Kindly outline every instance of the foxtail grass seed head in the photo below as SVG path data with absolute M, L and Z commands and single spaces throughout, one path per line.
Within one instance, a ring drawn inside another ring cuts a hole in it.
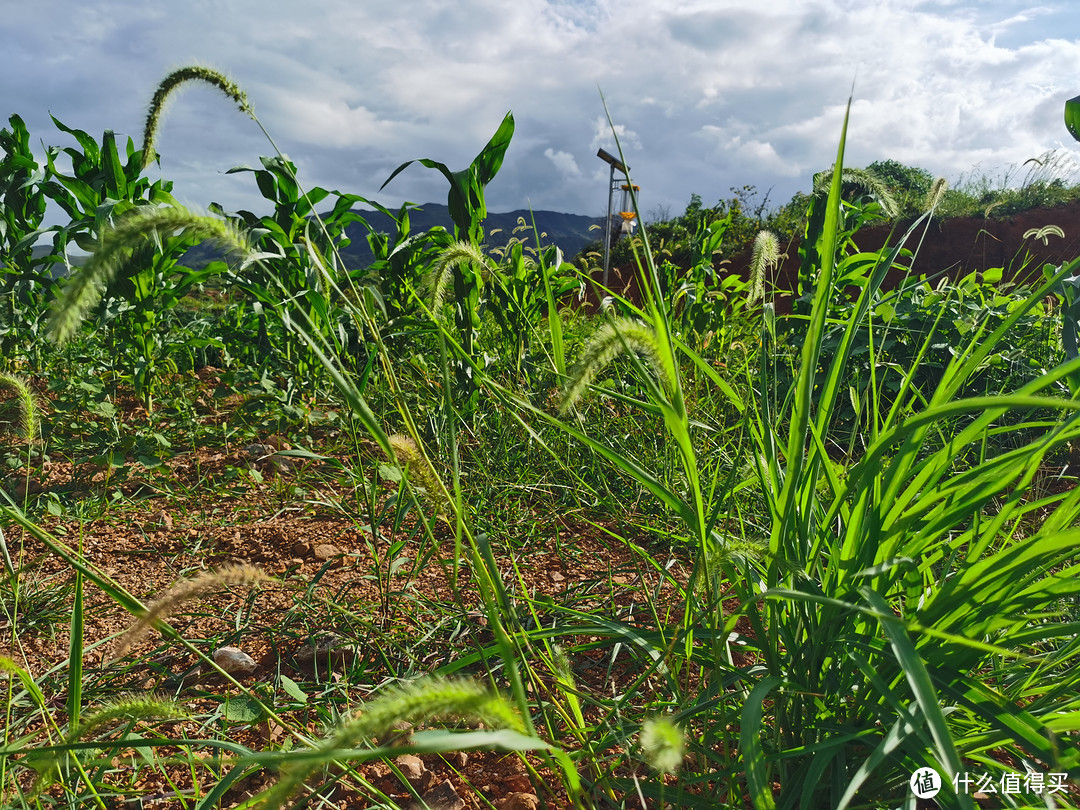
M 552 663 L 553 673 L 558 681 L 562 684 L 572 689 L 576 689 L 576 681 L 574 677 L 569 657 L 564 648 L 560 645 L 554 645 L 552 649 Z
M 340 730 L 354 741 L 364 738 L 383 738 L 392 732 L 396 724 L 407 723 L 414 726 L 429 722 L 435 718 L 460 720 L 470 724 L 482 723 L 489 728 L 508 729 L 524 733 L 526 726 L 514 707 L 503 697 L 476 680 L 432 676 L 415 680 L 390 689 L 365 705 Z
M 888 218 L 894 218 L 898 216 L 900 211 L 899 205 L 885 182 L 874 172 L 863 169 L 844 167 L 842 171 L 842 182 L 845 189 L 854 189 L 862 193 L 874 197 Z M 814 175 L 814 190 L 815 194 L 823 195 L 828 194 L 832 180 L 834 167 Z
M 618 356 L 628 350 L 641 354 L 662 382 L 667 387 L 666 373 L 661 362 L 658 340 L 652 328 L 642 322 L 629 318 L 617 318 L 600 327 L 589 340 L 569 377 L 562 393 L 560 411 L 565 414 L 581 397 L 597 374 Z
M 764 298 L 764 281 L 766 273 L 774 270 L 780 259 L 779 240 L 773 232 L 768 230 L 761 230 L 754 239 L 750 269 L 750 288 L 747 303 L 751 304 Z
M 119 719 L 125 721 L 148 718 L 171 719 L 185 719 L 190 716 L 180 705 L 170 700 L 149 695 L 129 694 L 118 697 L 84 714 L 78 726 L 69 732 L 66 742 L 85 739 L 100 729 L 112 724 Z
M 102 233 L 100 242 L 87 264 L 70 277 L 52 311 L 48 328 L 52 339 L 59 344 L 68 342 L 91 309 L 100 301 L 103 292 L 135 248 L 141 246 L 148 239 L 159 239 L 164 235 L 182 232 L 193 238 L 215 242 L 228 253 L 245 257 L 251 250 L 247 235 L 233 224 L 208 215 L 199 214 L 182 207 L 160 206 L 144 206 L 130 211 L 113 226 Z
M 405 469 L 406 475 L 416 485 L 422 488 L 435 507 L 440 516 L 448 518 L 450 514 L 450 505 L 444 495 L 444 489 L 438 476 L 430 462 L 413 439 L 401 434 L 394 434 L 387 438 L 398 464 Z
M 254 111 L 245 92 L 235 83 L 218 71 L 202 66 L 187 66 L 172 72 L 158 85 L 150 104 L 145 122 L 142 153 L 144 169 L 157 157 L 154 147 L 163 112 L 167 101 L 174 92 L 188 82 L 197 81 L 205 83 L 217 88 L 227 97 L 236 103 L 240 110 L 254 119 Z
M 744 563 L 748 561 L 761 561 L 769 558 L 769 546 L 767 540 L 756 540 L 728 534 L 722 535 L 714 531 L 710 537 L 705 549 L 705 556 L 711 569 L 716 570 L 735 561 Z M 698 578 L 696 587 L 704 594 L 706 583 Z
M 150 695 L 130 694 L 120 696 L 84 714 L 80 723 L 69 731 L 64 740 L 65 745 L 87 740 L 95 733 L 120 721 L 127 723 L 143 719 L 180 720 L 187 719 L 191 716 L 178 704 L 170 700 Z M 62 760 L 68 756 L 67 751 L 49 754 L 48 758 L 33 765 L 38 772 L 30 791 L 30 798 L 36 798 L 55 781 L 59 774 Z
M 19 376 L 0 372 L 0 392 L 7 391 L 11 392 L 16 400 L 17 414 L 16 420 L 12 426 L 28 443 L 34 442 L 40 433 L 40 424 L 39 411 L 36 397 L 26 380 Z
M 335 728 L 316 749 L 321 753 L 352 749 L 362 743 L 387 738 L 400 723 L 416 726 L 429 723 L 433 720 L 459 720 L 471 725 L 483 723 L 486 728 L 505 729 L 525 733 L 525 725 L 521 717 L 505 698 L 476 681 L 429 676 L 390 688 L 365 705 L 341 725 Z M 307 778 L 314 766 L 302 761 L 298 764 L 285 766 L 277 784 L 263 795 L 264 806 L 279 807 Z
M 948 181 L 943 177 L 938 177 L 933 183 L 928 191 L 924 211 L 934 211 L 940 203 L 949 187 Z
M 477 264 L 483 277 L 489 277 L 493 269 L 489 258 L 473 243 L 465 241 L 459 241 L 448 247 L 440 256 L 431 273 L 425 276 L 422 283 L 422 288 L 430 297 L 430 305 L 433 316 L 438 317 L 452 289 L 453 270 L 463 264 Z
M 655 770 L 667 774 L 674 774 L 682 764 L 685 750 L 685 739 L 682 729 L 668 717 L 653 717 L 644 722 L 641 731 L 639 741 L 645 761 Z
M 179 582 L 149 606 L 147 613 L 131 626 L 121 638 L 118 646 L 112 656 L 113 660 L 120 658 L 138 642 L 153 625 L 168 618 L 177 607 L 206 593 L 218 590 L 225 586 L 250 588 L 262 582 L 269 581 L 270 577 L 256 567 L 246 564 L 238 564 L 212 572 L 206 572 L 192 579 Z
M 1056 225 L 1051 224 L 1038 228 L 1034 228 L 1030 229 L 1023 234 L 1024 240 L 1034 238 L 1040 240 L 1044 246 L 1049 245 L 1049 236 L 1055 236 L 1059 238 L 1065 238 L 1065 234 L 1062 228 Z

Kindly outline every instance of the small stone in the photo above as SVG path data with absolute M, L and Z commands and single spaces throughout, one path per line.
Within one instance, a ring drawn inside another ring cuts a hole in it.
M 256 662 L 246 653 L 237 647 L 225 646 L 213 652 L 213 659 L 218 666 L 227 673 L 243 675 L 249 674 L 257 668 Z
M 252 460 L 259 460 L 270 456 L 274 454 L 275 448 L 267 444 L 257 443 L 253 443 L 246 446 L 242 449 L 242 453 Z
M 384 739 L 380 740 L 380 744 L 386 747 L 392 747 L 402 745 L 408 742 L 414 730 L 414 725 L 404 720 L 400 720 L 393 723 L 391 729 Z
M 380 761 L 376 761 L 369 766 L 370 775 L 372 778 L 379 779 L 389 777 L 391 773 L 389 766 L 384 762 Z
M 463 810 L 465 802 L 456 792 L 450 780 L 445 780 L 423 794 L 423 800 L 431 810 Z
M 314 556 L 317 560 L 324 561 L 330 560 L 340 555 L 341 551 L 335 546 L 331 544 L 319 544 L 314 546 L 313 551 Z
M 538 810 L 539 806 L 539 798 L 536 794 L 524 792 L 514 792 L 495 803 L 499 810 Z
M 292 547 L 292 553 L 299 557 L 303 557 L 312 553 L 312 549 L 311 544 L 305 541 L 297 541 Z
M 404 776 L 411 782 L 420 778 L 426 770 L 424 763 L 417 755 L 405 754 L 395 758 L 395 763 Z
M 502 787 L 508 794 L 519 793 L 531 793 L 532 789 L 532 784 L 528 777 L 524 774 L 511 774 L 502 781 Z
M 298 665 L 302 667 L 338 668 L 345 667 L 361 653 L 359 645 L 349 642 L 336 633 L 326 632 L 312 637 L 296 654 L 295 659 Z
M 415 755 L 405 754 L 395 758 L 395 763 L 403 775 L 416 790 L 422 793 L 430 787 L 436 777 L 432 772 L 428 771 L 422 760 Z
M 552 571 L 549 575 L 552 582 L 557 583 L 565 581 L 566 577 L 561 573 L 556 571 Z
M 464 751 L 455 751 L 443 755 L 443 759 L 449 764 L 458 770 L 465 768 L 468 762 L 468 754 Z
M 290 450 L 292 449 L 291 444 L 282 436 L 276 434 L 269 437 L 265 440 L 265 444 L 271 446 L 275 451 Z
M 269 460 L 276 471 L 285 473 L 294 471 L 295 467 L 293 462 L 290 458 L 279 455 L 275 453 Z

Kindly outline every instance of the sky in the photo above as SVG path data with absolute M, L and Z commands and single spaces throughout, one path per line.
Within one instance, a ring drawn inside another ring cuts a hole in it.
M 501 171 L 486 190 L 489 210 L 545 209 L 600 217 L 606 211 L 608 166 L 595 156 L 599 147 L 615 152 L 614 124 L 646 217 L 681 213 L 694 192 L 708 205 L 731 196 L 730 188 L 752 185 L 773 205 L 811 188 L 812 174 L 833 165 L 848 97 L 852 98 L 845 164 L 856 167 L 889 158 L 925 169 L 955 185 L 979 179 L 997 184 L 1022 181 L 1027 160 L 1056 149 L 1058 171 L 1072 172 L 1080 152 L 1062 125 L 1063 103 L 1080 92 L 1080 45 L 1072 2 L 1029 3 L 1000 0 L 323 0 L 317 3 L 276 0 L 34 0 L 0 0 L 0 126 L 15 112 L 26 121 L 35 147 L 75 145 L 48 116 L 98 137 L 109 128 L 140 143 L 146 109 L 158 83 L 171 71 L 193 63 L 220 70 L 245 90 L 263 127 L 297 166 L 302 184 L 366 196 L 387 205 L 446 201 L 447 180 L 416 163 L 379 191 L 391 172 L 408 159 L 429 158 L 465 169 L 511 110 L 517 127 Z M 229 210 L 267 211 L 250 173 L 225 174 L 232 166 L 256 164 L 273 149 L 258 125 L 210 87 L 192 84 L 172 98 L 159 133 L 160 165 L 147 174 L 172 180 L 176 198 L 199 209 L 215 201 Z

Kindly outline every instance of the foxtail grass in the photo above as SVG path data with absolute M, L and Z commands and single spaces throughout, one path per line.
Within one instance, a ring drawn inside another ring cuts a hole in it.
M 155 145 L 164 110 L 169 99 L 184 85 L 191 82 L 201 82 L 216 88 L 236 104 L 241 111 L 254 119 L 254 110 L 245 92 L 235 83 L 220 72 L 208 67 L 198 66 L 187 66 L 174 71 L 166 76 L 159 84 L 155 91 L 148 109 L 144 127 L 142 155 L 144 169 L 157 158 Z
M 52 311 L 48 327 L 50 336 L 59 344 L 66 343 L 75 333 L 87 315 L 100 300 L 105 289 L 129 259 L 133 250 L 145 244 L 146 240 L 181 232 L 195 238 L 214 242 L 229 253 L 242 258 L 248 257 L 251 251 L 247 235 L 234 224 L 212 216 L 199 214 L 181 207 L 154 206 L 134 209 L 101 235 L 101 242 L 86 265 L 72 275 Z
M 393 434 L 387 438 L 393 451 L 394 460 L 405 470 L 407 476 L 423 489 L 424 493 L 436 508 L 438 516 L 449 522 L 453 513 L 452 507 L 447 497 L 447 491 L 433 467 L 429 458 L 423 453 L 415 440 L 401 434 Z
M 672 383 L 660 358 L 660 346 L 655 330 L 643 322 L 630 318 L 617 318 L 601 326 L 590 338 L 574 366 L 570 370 L 560 398 L 560 410 L 564 415 L 577 403 L 599 372 L 621 354 L 634 352 L 644 357 L 664 388 L 670 390 Z
M 939 177 L 935 179 L 927 193 L 923 210 L 929 212 L 935 211 L 939 205 L 949 187 L 947 179 L 943 177 Z
M 31 761 L 38 774 L 29 792 L 28 799 L 33 801 L 58 778 L 63 764 L 70 755 L 70 746 L 90 738 L 99 731 L 120 722 L 128 723 L 151 719 L 173 721 L 191 717 L 182 707 L 173 701 L 153 696 L 131 694 L 115 698 L 84 714 L 79 722 L 69 730 L 62 743 L 46 757 L 35 756 Z
M 879 176 L 872 171 L 864 169 L 841 167 L 842 188 L 857 190 L 864 194 L 870 195 L 877 201 L 888 218 L 893 219 L 899 215 L 900 207 L 888 186 Z M 830 169 L 815 175 L 814 184 L 815 193 L 822 195 L 827 194 L 832 183 L 834 170 Z
M 1049 237 L 1054 236 L 1064 239 L 1066 235 L 1060 226 L 1050 224 L 1042 227 L 1030 229 L 1023 234 L 1024 240 L 1032 238 L 1037 239 L 1042 242 L 1044 246 L 1049 244 Z
M 682 764 L 685 753 L 685 738 L 683 730 L 669 717 L 654 717 L 646 720 L 642 725 L 639 742 L 645 761 L 655 770 L 665 774 L 674 774 Z
M 476 244 L 468 241 L 458 241 L 443 251 L 432 270 L 423 280 L 423 288 L 429 296 L 431 311 L 437 318 L 452 289 L 453 271 L 462 265 L 475 264 L 482 274 L 489 274 L 493 269 L 491 261 Z
M 328 735 L 314 750 L 282 766 L 279 781 L 259 798 L 262 807 L 278 808 L 303 785 L 318 765 L 333 760 L 337 754 L 347 759 L 347 753 L 363 744 L 383 740 L 402 724 L 414 727 L 436 721 L 460 721 L 473 725 L 481 723 L 488 729 L 508 730 L 524 736 L 526 727 L 521 717 L 506 699 L 475 681 L 427 677 L 394 687 L 367 703 Z M 452 735 L 447 735 L 445 751 L 453 750 Z M 378 753 L 382 756 L 392 756 L 392 750 Z
M 18 375 L 0 372 L 0 392 L 7 391 L 14 395 L 16 410 L 16 419 L 12 424 L 13 428 L 28 444 L 32 444 L 40 434 L 40 412 L 36 396 L 26 380 Z
M 119 659 L 138 643 L 150 628 L 165 620 L 181 605 L 204 594 L 218 590 L 225 586 L 251 587 L 270 580 L 269 576 L 256 567 L 246 564 L 238 564 L 210 572 L 206 572 L 192 579 L 179 582 L 147 607 L 147 611 L 124 633 L 112 655 L 113 660 Z
M 750 284 L 747 296 L 747 303 L 752 304 L 764 298 L 764 282 L 766 275 L 774 270 L 781 258 L 778 238 L 774 232 L 767 230 L 762 230 L 756 236 L 753 243 L 750 267 Z

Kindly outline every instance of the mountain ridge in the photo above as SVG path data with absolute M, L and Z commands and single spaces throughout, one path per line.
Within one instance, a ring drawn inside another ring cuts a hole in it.
M 604 218 L 542 210 L 517 209 L 509 212 L 489 212 L 483 223 L 486 235 L 485 244 L 490 247 L 504 247 L 514 235 L 522 219 L 528 230 L 519 234 L 528 244 L 535 241 L 531 230 L 534 219 L 545 246 L 553 244 L 559 247 L 567 259 L 573 258 L 588 242 L 599 240 L 599 231 L 593 230 L 594 226 L 602 227 Z M 412 233 L 420 233 L 439 226 L 452 232 L 454 226 L 447 204 L 426 203 L 408 211 Z M 344 232 L 353 241 L 342 252 L 347 264 L 351 258 L 361 267 L 369 265 L 373 259 L 367 240 L 367 230 L 361 223 L 349 223 Z M 374 231 L 389 234 L 396 230 L 395 220 L 379 211 L 358 210 Z
M 534 218 L 544 246 L 555 244 L 561 249 L 565 259 L 569 260 L 578 254 L 585 245 L 599 239 L 599 233 L 593 226 L 603 227 L 603 218 L 549 211 L 532 211 L 520 209 L 511 212 L 489 213 L 483 223 L 487 237 L 484 244 L 489 248 L 504 247 L 515 234 L 520 219 L 524 219 L 528 230 L 519 233 L 526 243 L 535 246 L 532 225 Z M 368 242 L 368 230 L 361 222 L 351 222 L 343 229 L 350 243 L 339 251 L 346 268 L 362 269 L 371 265 L 374 257 Z M 447 204 L 426 203 L 408 210 L 411 234 L 418 234 L 440 226 L 452 232 L 454 226 Z M 220 250 L 208 242 L 189 249 L 180 259 L 180 264 L 197 269 L 214 260 L 221 258 Z M 374 232 L 390 235 L 397 231 L 396 220 L 380 211 L 356 208 L 354 212 L 360 214 Z

